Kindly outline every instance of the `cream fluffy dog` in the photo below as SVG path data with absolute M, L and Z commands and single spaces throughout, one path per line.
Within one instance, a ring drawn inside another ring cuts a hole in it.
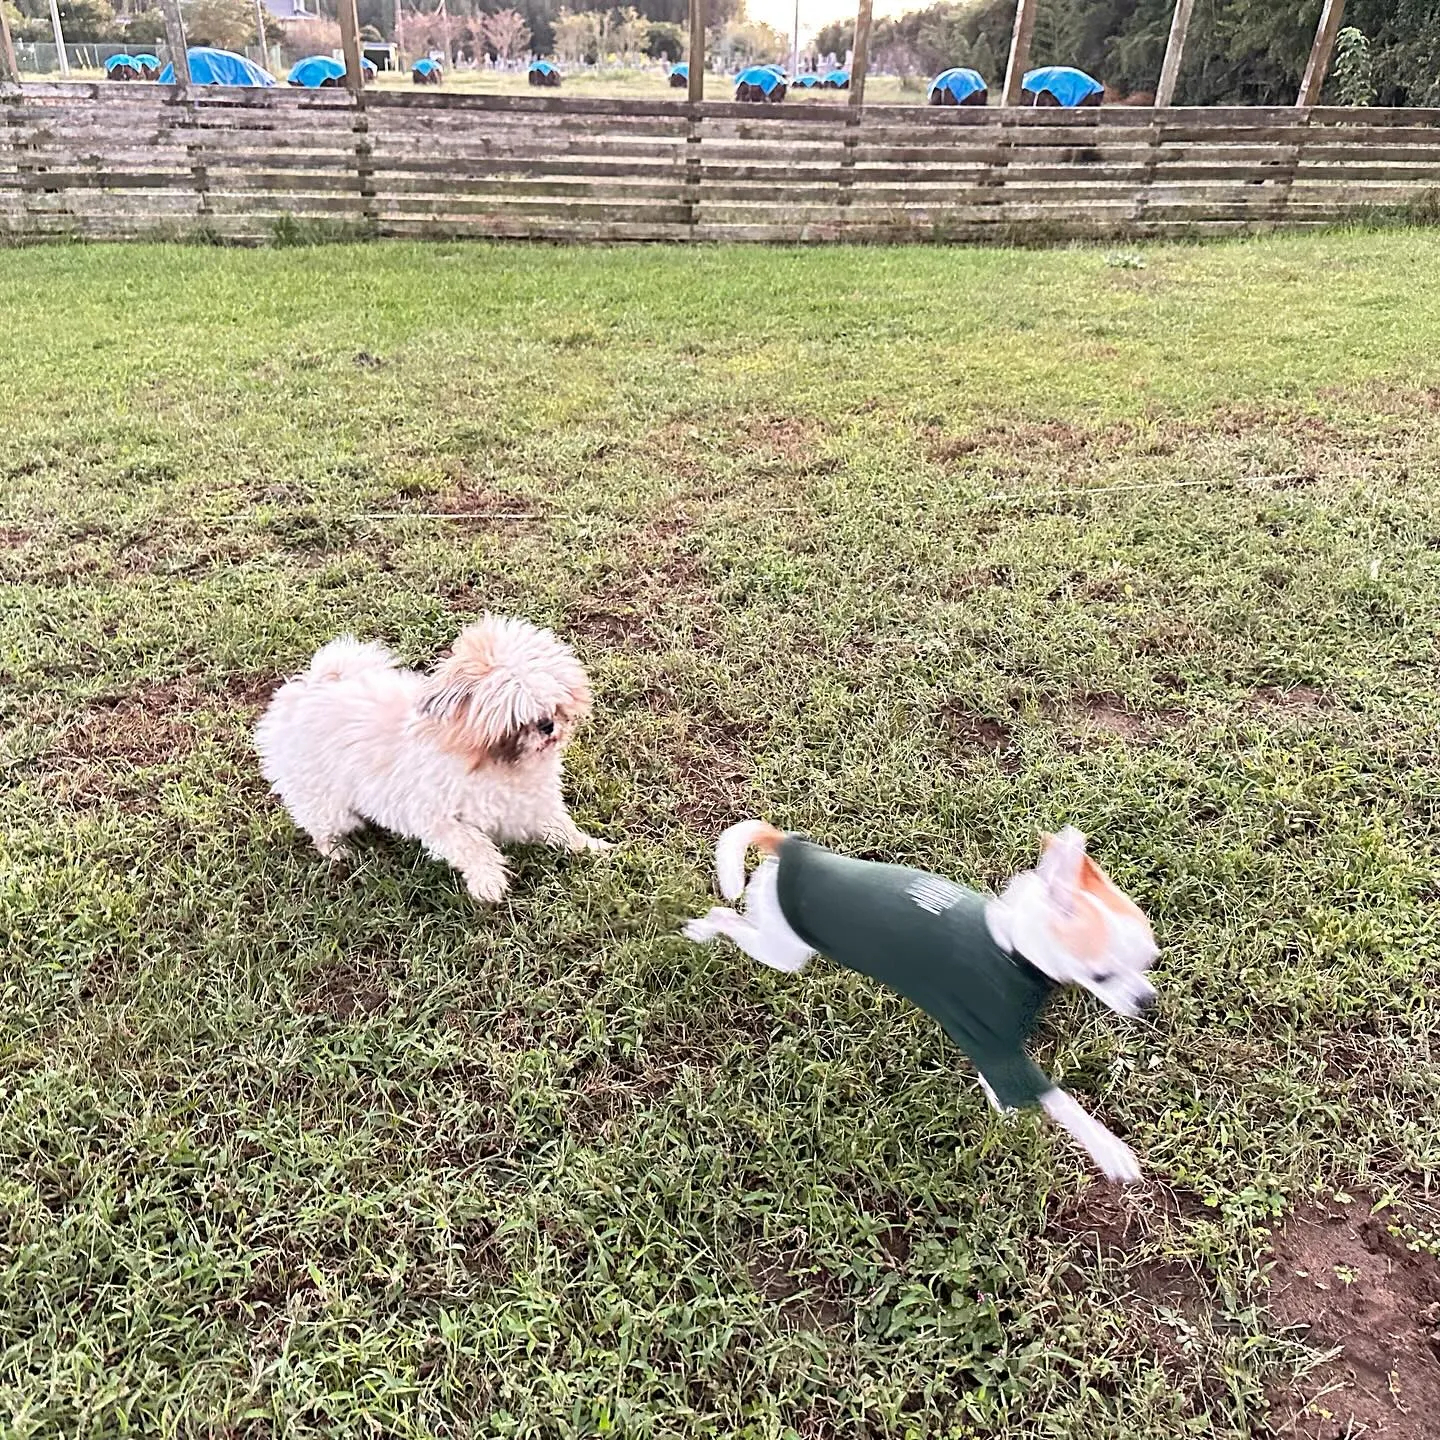
M 338 859 L 346 853 L 342 838 L 368 821 L 422 842 L 430 853 L 458 868 L 476 899 L 496 903 L 506 891 L 508 879 L 499 843 L 539 841 L 578 852 L 611 848 L 576 827 L 562 796 L 562 755 L 576 727 L 590 712 L 591 696 L 587 676 L 571 649 L 550 632 L 518 619 L 487 615 L 465 630 L 428 674 L 409 670 L 385 647 L 343 636 L 319 649 L 306 671 L 282 685 L 256 728 L 255 742 L 265 776 L 297 825 L 309 833 L 321 855 Z

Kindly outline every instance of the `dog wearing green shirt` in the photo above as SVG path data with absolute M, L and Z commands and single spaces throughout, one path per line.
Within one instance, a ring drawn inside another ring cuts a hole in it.
M 1109 1180 L 1128 1183 L 1141 1178 L 1137 1159 L 1131 1149 L 1047 1077 L 1026 1052 L 1042 1010 L 1059 986 L 1081 985 L 1122 1015 L 1139 1015 L 1153 1005 L 1156 993 L 1147 975 L 1159 952 L 1146 916 L 1086 854 L 1085 837 L 1072 826 L 1049 838 L 1036 868 L 1015 874 L 999 895 L 984 895 L 922 870 L 850 859 L 756 820 L 728 828 L 716 847 L 720 892 L 731 902 L 745 896 L 745 912 L 719 906 L 684 926 L 684 935 L 701 944 L 725 935 L 751 957 L 777 970 L 798 973 L 817 952 L 890 986 L 932 1016 L 974 1064 L 990 1103 L 1002 1110 L 1038 1106 L 1082 1147 Z M 745 861 L 752 846 L 766 856 L 746 884 Z

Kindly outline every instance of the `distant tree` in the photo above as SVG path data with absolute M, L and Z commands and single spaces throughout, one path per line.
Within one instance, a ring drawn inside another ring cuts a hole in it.
M 510 60 L 526 52 L 531 36 L 530 30 L 523 16 L 516 9 L 505 9 L 482 17 L 480 21 L 483 44 L 501 60 Z
M 62 31 L 67 44 L 112 41 L 118 34 L 115 12 L 108 0 L 59 0 L 58 7 Z M 17 9 L 22 19 L 15 27 L 15 38 L 48 42 L 53 39 L 48 0 L 22 0 Z
M 302 55 L 333 53 L 341 48 L 341 34 L 338 22 L 328 18 L 317 18 L 293 22 L 287 26 L 286 39 L 292 49 Z
M 599 18 L 596 12 L 574 13 L 563 8 L 556 17 L 553 27 L 555 53 L 565 62 L 575 64 L 597 59 L 601 40 Z
M 676 62 L 684 58 L 688 48 L 688 34 L 679 24 L 666 21 L 655 21 L 651 24 L 645 52 L 652 59 Z
M 618 53 L 627 62 L 644 52 L 648 40 L 651 22 L 631 5 L 617 11 L 611 29 L 611 42 Z
M 255 9 L 251 0 L 193 0 L 182 9 L 189 44 L 242 52 L 246 45 L 256 43 Z

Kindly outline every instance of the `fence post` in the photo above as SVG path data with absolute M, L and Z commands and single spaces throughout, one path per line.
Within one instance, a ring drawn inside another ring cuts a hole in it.
M 346 86 L 357 96 L 363 89 L 364 79 L 359 42 L 359 27 L 356 0 L 338 0 L 338 14 L 346 73 Z M 448 56 L 448 37 L 446 47 Z
M 1038 0 L 1018 0 L 1002 96 L 1002 106 L 1017 106 L 1021 99 L 1023 78 L 1028 65 L 1029 54 L 1038 11 Z
M 694 104 L 704 99 L 705 46 L 705 19 L 704 0 L 689 0 L 689 42 L 687 60 L 687 99 Z
M 188 58 L 188 44 L 178 0 L 159 0 L 164 22 L 167 46 L 170 52 L 175 81 L 177 85 L 190 86 L 191 80 Z
M 1155 105 L 1160 108 L 1169 108 L 1173 103 L 1183 56 L 1184 46 L 1193 7 L 1193 0 L 1176 0 L 1170 32 L 1155 99 Z
M 4 11 L 3 0 L 0 0 L 0 79 L 19 84 L 18 66 L 9 25 Z
M 865 84 L 868 67 L 868 51 L 872 24 L 873 0 L 860 0 L 856 21 L 850 79 L 848 102 L 851 107 L 863 106 Z
M 268 70 L 269 58 L 265 24 L 265 13 L 263 0 L 254 0 L 255 20 L 257 28 L 257 40 L 261 51 L 262 63 Z
M 60 71 L 63 79 L 69 79 L 70 71 L 58 7 L 57 0 L 50 0 L 49 6 L 55 45 L 57 49 Z
M 1345 0 L 1326 0 L 1297 99 L 1297 108 L 1311 107 L 1319 102 L 1334 47 L 1344 14 Z

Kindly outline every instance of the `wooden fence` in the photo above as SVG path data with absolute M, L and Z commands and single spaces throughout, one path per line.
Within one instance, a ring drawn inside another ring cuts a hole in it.
M 284 227 L 313 223 L 316 234 L 597 240 L 924 241 L 1198 234 L 1332 223 L 1376 206 L 1414 204 L 1440 195 L 1440 110 L 1179 108 L 987 109 L 833 105 L 794 100 L 776 106 L 392 92 L 190 89 L 141 84 L 0 85 L 0 238 L 202 236 L 240 242 L 266 241 Z

